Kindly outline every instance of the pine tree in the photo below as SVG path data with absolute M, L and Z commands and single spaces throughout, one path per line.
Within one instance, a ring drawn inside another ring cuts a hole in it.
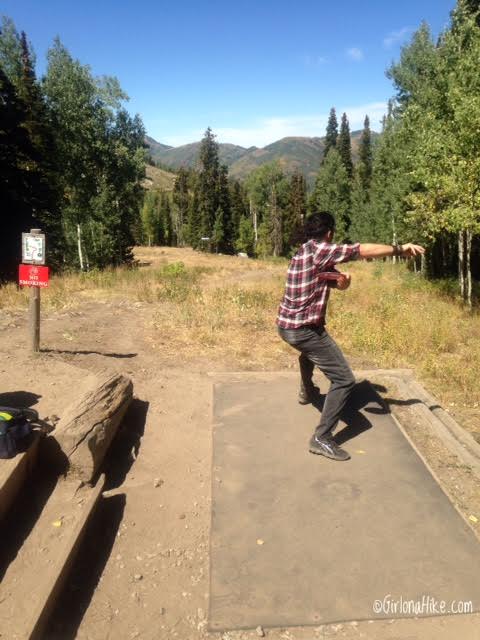
M 233 253 L 234 249 L 234 244 L 235 238 L 231 212 L 229 187 L 228 180 L 228 167 L 222 164 L 219 169 L 217 188 L 217 198 L 218 206 L 216 214 L 216 221 L 219 214 L 221 217 L 219 224 L 222 230 L 221 240 L 216 243 L 217 250 L 226 253 Z M 217 239 L 221 237 L 217 232 Z M 217 230 L 219 228 L 217 224 Z
M 371 139 L 370 122 L 367 114 L 364 121 L 364 126 L 360 140 L 359 151 L 359 162 L 361 167 L 360 174 L 364 191 L 368 192 L 370 188 L 372 173 L 372 148 Z
M 229 192 L 232 227 L 232 235 L 234 239 L 237 239 L 239 231 L 240 221 L 249 215 L 248 204 L 244 188 L 238 180 L 229 180 Z
M 57 155 L 54 140 L 54 135 L 49 119 L 49 115 L 41 89 L 36 79 L 33 63 L 33 58 L 30 51 L 25 32 L 22 31 L 20 38 L 21 56 L 21 73 L 17 85 L 17 93 L 24 105 L 26 118 L 24 125 L 29 134 L 33 149 L 33 153 L 29 165 L 29 169 L 34 186 L 35 198 L 32 205 L 44 231 L 48 234 L 48 252 L 49 266 L 54 267 L 59 266 L 61 259 L 62 229 L 61 225 L 60 202 L 61 196 L 59 176 L 60 168 L 56 163 Z
M 172 210 L 173 227 L 178 246 L 183 246 L 187 240 L 186 235 L 186 228 L 188 220 L 189 202 L 190 199 L 188 185 L 188 171 L 183 167 L 179 169 L 174 186 L 172 199 L 173 203 Z
M 480 0 L 459 0 L 458 4 L 464 6 L 467 12 L 475 18 L 477 26 L 480 26 Z
M 331 149 L 319 171 L 309 205 L 311 211 L 328 211 L 334 215 L 336 219 L 337 238 L 343 240 L 346 238 L 350 224 L 350 182 L 347 173 L 337 149 Z
M 352 239 L 363 242 L 372 241 L 380 241 L 381 234 L 378 224 L 372 215 L 371 200 L 371 180 L 367 180 L 367 171 L 362 161 L 358 161 L 354 168 L 350 191 L 351 215 L 351 220 L 350 235 Z
M 224 212 L 222 208 L 218 207 L 215 217 L 215 222 L 213 227 L 212 238 L 212 243 L 214 247 L 217 254 L 221 250 L 225 243 L 226 233 L 225 227 L 226 228 Z
M 189 202 L 188 217 L 185 239 L 190 246 L 195 249 L 199 248 L 201 243 L 200 239 L 201 237 L 200 222 L 198 193 L 197 182 L 198 178 L 193 175 L 192 178 L 192 196 Z
M 14 23 L 12 19 L 3 15 L 0 30 L 0 63 L 6 76 L 13 86 L 18 87 L 22 74 L 22 49 L 21 40 Z
M 197 194 L 199 222 L 198 236 L 195 240 L 197 247 L 201 242 L 201 238 L 211 238 L 215 221 L 215 217 L 218 207 L 218 190 L 219 170 L 218 147 L 214 135 L 209 127 L 206 131 L 201 143 L 199 155 L 199 171 L 197 183 Z
M 35 57 L 24 32 L 19 35 L 12 20 L 4 16 L 0 33 L 0 62 L 6 75 L 13 86 L 16 93 L 18 102 L 22 104 L 24 123 L 31 144 L 26 166 L 29 173 L 25 184 L 29 190 L 29 205 L 37 221 L 36 226 L 41 227 L 48 235 L 48 262 L 51 267 L 56 268 L 60 262 L 59 249 L 61 242 L 61 229 L 59 209 L 60 194 L 57 177 L 58 171 L 55 165 L 56 154 L 53 142 L 53 134 L 40 86 L 35 78 L 34 63 Z
M 29 168 L 34 150 L 27 130 L 24 125 L 26 118 L 23 102 L 19 99 L 14 86 L 0 67 L 0 201 L 2 205 L 2 226 L 3 248 L 0 254 L 0 281 L 16 277 L 17 266 L 20 261 L 21 233 L 33 226 L 37 226 L 38 222 L 34 217 L 34 208 L 31 203 L 35 196 Z
M 159 244 L 159 227 L 158 204 L 159 197 L 158 192 L 154 190 L 146 192 L 141 212 L 142 230 L 142 241 L 148 246 L 153 246 Z
M 255 238 L 253 224 L 249 217 L 241 217 L 239 224 L 237 238 L 235 244 L 236 251 L 245 253 L 249 256 L 253 256 L 255 249 Z
M 172 222 L 170 200 L 169 196 L 166 192 L 162 191 L 160 196 L 159 211 L 159 217 L 161 233 L 161 237 L 160 242 L 168 246 L 176 246 L 176 237 L 174 233 Z
M 338 132 L 338 123 L 336 115 L 336 110 L 332 107 L 330 111 L 329 117 L 326 129 L 325 144 L 322 162 L 324 162 L 330 149 L 335 148 L 337 144 Z
M 364 242 L 371 242 L 377 239 L 377 231 L 374 224 L 369 206 L 370 198 L 370 193 L 365 191 L 363 181 L 361 176 L 362 172 L 359 163 L 354 169 L 351 192 L 351 224 L 349 234 L 353 241 Z
M 337 142 L 337 148 L 348 175 L 351 180 L 353 176 L 353 167 L 350 132 L 348 119 L 346 113 L 343 113 L 341 122 L 340 133 Z
M 307 194 L 306 181 L 304 175 L 296 171 L 291 177 L 290 181 L 289 190 L 288 204 L 285 210 L 284 223 L 283 227 L 284 233 L 284 245 L 290 253 L 298 242 L 299 235 L 307 212 Z

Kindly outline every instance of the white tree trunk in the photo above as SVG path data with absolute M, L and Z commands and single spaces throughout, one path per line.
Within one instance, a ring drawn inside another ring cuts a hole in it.
M 77 224 L 77 239 L 78 251 L 80 266 L 80 268 L 83 272 L 84 268 L 84 265 L 82 248 L 81 235 L 81 228 L 80 224 Z
M 250 206 L 250 212 L 252 219 L 254 230 L 254 243 L 256 247 L 258 240 L 257 217 L 257 212 L 256 207 L 253 206 L 251 198 L 249 202 Z
M 458 233 L 458 268 L 460 289 L 461 297 L 465 302 L 465 272 L 464 249 L 464 232 L 463 230 Z
M 394 214 L 392 212 L 392 219 L 391 217 L 392 225 L 392 241 L 395 246 L 397 243 L 397 238 L 395 220 Z M 397 260 L 397 256 L 394 255 L 392 259 L 394 264 L 395 264 Z
M 465 232 L 466 248 L 466 259 L 465 263 L 466 285 L 466 301 L 469 308 L 472 309 L 472 284 L 471 261 L 472 235 L 472 231 L 468 230 Z

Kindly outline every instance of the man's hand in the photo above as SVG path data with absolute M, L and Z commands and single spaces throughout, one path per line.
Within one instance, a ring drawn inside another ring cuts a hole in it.
M 407 257 L 414 257 L 418 255 L 421 255 L 425 253 L 425 249 L 421 246 L 410 243 L 405 244 L 401 245 L 402 253 L 401 255 Z
M 337 282 L 337 289 L 341 290 L 345 290 L 349 287 L 351 282 L 351 278 L 350 274 L 344 273 L 342 273 L 338 279 Z

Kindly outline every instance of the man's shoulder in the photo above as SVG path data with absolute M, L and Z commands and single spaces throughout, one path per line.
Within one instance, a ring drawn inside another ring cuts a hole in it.
M 338 246 L 334 243 L 324 241 L 316 240 L 312 240 L 312 249 L 315 254 L 322 253 L 329 253 L 333 251 Z
M 311 241 L 307 241 L 299 246 L 296 252 L 294 253 L 292 257 L 292 261 L 293 261 L 304 258 L 304 257 L 309 254 L 313 252 L 312 251 Z

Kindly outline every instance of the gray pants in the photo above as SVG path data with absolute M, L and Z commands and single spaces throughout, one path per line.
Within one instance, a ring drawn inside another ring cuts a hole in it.
M 279 335 L 285 341 L 300 352 L 299 360 L 301 377 L 301 385 L 308 390 L 313 387 L 312 378 L 314 366 L 318 367 L 331 383 L 330 387 L 325 399 L 320 423 L 316 430 L 317 435 L 331 435 L 338 422 L 351 390 L 355 384 L 355 378 L 341 350 L 323 327 L 305 326 L 297 329 L 286 329 L 278 328 Z

